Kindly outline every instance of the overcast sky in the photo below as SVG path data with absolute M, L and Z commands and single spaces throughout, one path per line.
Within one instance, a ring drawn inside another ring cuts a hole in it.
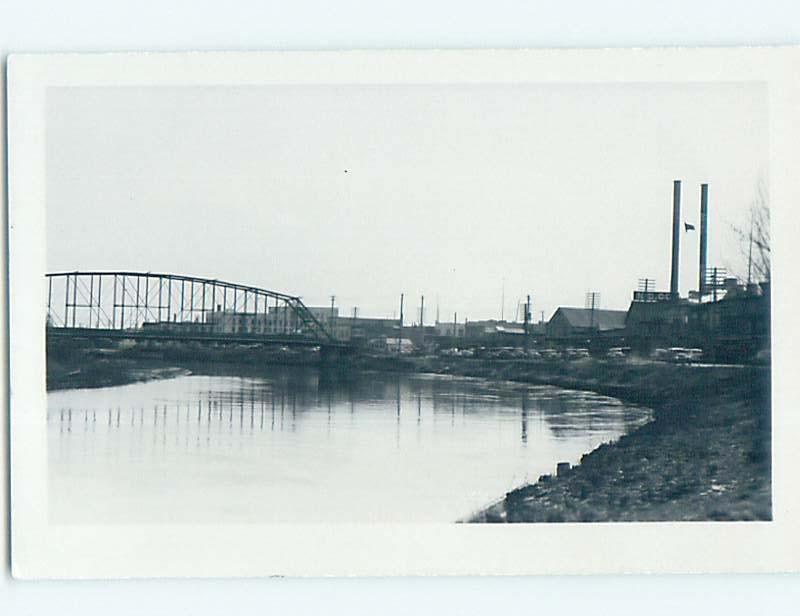
M 424 293 L 427 323 L 435 320 L 437 297 L 442 320 L 499 318 L 504 287 L 506 318 L 514 316 L 519 302 L 530 292 L 536 317 L 561 305 L 583 306 L 586 291 L 599 291 L 602 307 L 626 309 L 639 277 L 655 278 L 659 289 L 669 288 L 672 180 L 683 179 L 683 220 L 698 224 L 700 182 L 710 183 L 709 264 L 746 271 L 731 224 L 744 224 L 759 181 L 768 182 L 767 89 L 753 84 L 706 84 L 570 85 L 524 84 L 520 85 L 301 86 L 172 88 L 58 88 L 48 91 L 47 228 L 48 270 L 121 269 L 196 275 L 254 285 L 302 296 L 307 305 L 328 305 L 332 294 L 345 314 L 357 305 L 362 316 L 393 316 L 403 291 L 410 320 Z M 681 292 L 697 288 L 697 233 L 682 233 Z

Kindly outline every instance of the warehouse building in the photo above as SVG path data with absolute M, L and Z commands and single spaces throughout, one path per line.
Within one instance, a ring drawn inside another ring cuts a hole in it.
M 559 340 L 566 340 L 591 336 L 599 334 L 620 333 L 624 331 L 626 324 L 627 311 L 619 310 L 608 310 L 585 308 L 559 307 L 548 322 L 546 328 L 546 333 L 549 338 Z

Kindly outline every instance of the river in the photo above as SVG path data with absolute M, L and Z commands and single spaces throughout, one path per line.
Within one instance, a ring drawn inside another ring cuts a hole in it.
M 261 375 L 198 374 L 105 388 L 64 390 L 48 392 L 48 516 L 52 523 L 136 523 L 455 522 L 494 502 L 512 489 L 553 471 L 558 461 L 578 462 L 582 454 L 652 419 L 649 410 L 592 393 L 479 379 L 415 374 L 359 373 L 344 378 L 311 368 L 274 368 Z

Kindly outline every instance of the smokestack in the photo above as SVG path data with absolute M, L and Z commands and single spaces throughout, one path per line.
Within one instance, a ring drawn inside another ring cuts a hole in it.
M 708 222 L 708 184 L 701 184 L 700 226 L 700 241 L 699 264 L 699 296 L 701 303 L 706 291 L 707 250 Z
M 680 226 L 680 212 L 681 180 L 674 180 L 673 199 L 672 242 L 671 278 L 670 279 L 670 293 L 675 299 L 679 294 L 679 280 Z

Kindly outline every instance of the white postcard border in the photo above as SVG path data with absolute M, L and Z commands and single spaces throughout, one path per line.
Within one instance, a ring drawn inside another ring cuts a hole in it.
M 395 575 L 665 572 L 751 572 L 797 570 L 800 563 L 800 494 L 797 483 L 800 407 L 794 375 L 798 292 L 792 281 L 800 223 L 797 167 L 800 136 L 796 112 L 800 107 L 800 48 L 605 50 L 409 51 L 20 55 L 9 58 L 8 78 L 9 148 L 9 239 L 12 563 L 14 576 L 25 578 L 200 577 L 287 575 Z M 250 85 L 302 83 L 498 83 L 521 82 L 765 82 L 768 87 L 770 127 L 770 171 L 773 231 L 773 522 L 468 525 L 464 524 L 298 525 L 54 525 L 48 523 L 44 368 L 45 244 L 45 104 L 47 88 L 55 86 L 146 86 Z

